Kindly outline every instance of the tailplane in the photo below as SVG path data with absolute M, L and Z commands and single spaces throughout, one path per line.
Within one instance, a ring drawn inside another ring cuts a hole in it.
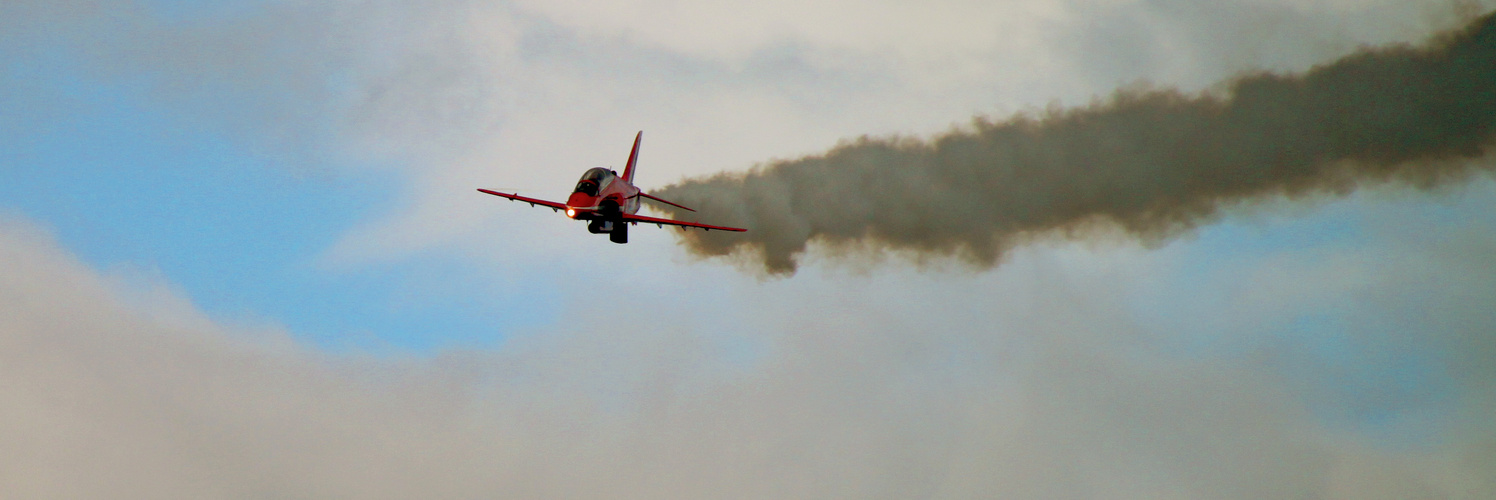
M 695 210 L 676 203 L 665 200 L 640 191 L 635 197 L 641 196 L 652 200 L 677 207 L 688 211 L 695 212 Z

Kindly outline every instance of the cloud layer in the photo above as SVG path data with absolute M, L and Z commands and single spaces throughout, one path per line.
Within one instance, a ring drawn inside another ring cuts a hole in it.
M 1297 70 L 1368 40 L 1400 39 L 1372 26 L 1408 26 L 1410 3 L 1305 2 L 1037 2 L 994 13 L 990 2 L 939 2 L 924 24 L 903 5 L 852 12 L 821 12 L 786 23 L 758 4 L 697 3 L 673 15 L 654 15 L 636 2 L 613 5 L 616 17 L 564 3 L 276 1 L 196 18 L 160 17 L 143 1 L 25 0 L 0 3 L 0 59 L 7 63 L 0 108 L 43 110 L 0 117 L 4 130 L 28 134 L 52 102 L 27 101 L 26 95 L 67 96 L 27 80 L 27 65 L 64 52 L 93 80 L 147 93 L 155 110 L 290 158 L 348 155 L 409 174 L 416 200 L 346 246 L 387 257 L 461 236 L 474 250 L 454 268 L 523 269 L 544 280 L 494 273 L 503 287 L 561 295 L 565 321 L 517 334 L 500 349 L 375 359 L 319 352 L 295 341 L 298 332 L 213 321 L 165 280 L 84 265 L 32 221 L 0 217 L 0 497 L 33 498 L 1312 498 L 1496 498 L 1496 336 L 1494 187 L 1486 180 L 1430 198 L 1363 190 L 1313 211 L 1198 227 L 1199 241 L 1170 241 L 1156 249 L 1047 242 L 1011 249 L 1008 264 L 984 273 L 922 272 L 895 265 L 847 274 L 834 266 L 803 266 L 795 279 L 763 282 L 720 267 L 677 263 L 663 234 L 618 248 L 536 211 L 538 237 L 514 230 L 522 207 L 494 207 L 470 189 L 491 182 L 569 186 L 580 166 L 623 160 L 632 131 L 645 128 L 649 183 L 814 150 L 852 133 L 927 133 L 970 111 L 1081 97 L 1142 76 L 1195 88 L 1245 67 Z M 598 293 L 599 284 L 628 283 L 606 309 L 569 299 Z M 1138 103 L 1228 103 L 1141 91 Z M 991 27 L 1002 33 L 946 30 L 952 18 Z M 206 253 L 209 272 L 248 272 Z M 1073 122 L 1117 103 L 1056 113 Z M 1072 39 L 1081 58 L 1052 44 Z
M 1496 242 L 1488 226 L 1421 222 L 1422 244 L 1367 247 L 1366 254 L 1291 252 L 1212 277 L 1237 283 L 1228 309 L 1172 306 L 1174 320 L 1230 318 L 1229 347 L 1217 354 L 1170 355 L 1167 337 L 1200 338 L 1192 326 L 1175 333 L 1128 310 L 1146 277 L 1163 275 L 1179 250 L 1111 249 L 1108 257 L 1064 246 L 1018 252 L 1014 264 L 980 277 L 935 279 L 915 272 L 826 280 L 807 275 L 785 282 L 747 285 L 738 305 L 754 312 L 733 317 L 734 308 L 686 299 L 671 305 L 697 310 L 678 321 L 655 313 L 665 292 L 648 286 L 618 303 L 617 320 L 640 328 L 608 329 L 586 321 L 552 327 L 493 352 L 454 352 L 426 359 L 337 357 L 305 350 L 273 330 L 216 326 L 160 283 L 100 276 L 71 259 L 33 225 L 11 218 L 0 226 L 0 407 L 0 494 L 19 497 L 272 497 L 887 498 L 1484 498 L 1496 491 L 1492 409 L 1491 261 L 1475 257 Z M 1276 324 L 1350 295 L 1366 318 L 1349 350 L 1372 355 L 1313 359 L 1314 340 L 1262 336 Z M 1378 445 L 1323 414 L 1345 409 L 1411 416 L 1420 445 Z M 1359 369 L 1417 386 L 1408 393 L 1382 388 L 1365 399 L 1345 387 Z M 1380 334 L 1374 325 L 1410 321 L 1414 331 Z M 737 334 L 761 347 L 721 342 Z M 590 318 L 596 312 L 583 306 L 567 317 Z M 1394 202 L 1377 213 L 1406 211 Z

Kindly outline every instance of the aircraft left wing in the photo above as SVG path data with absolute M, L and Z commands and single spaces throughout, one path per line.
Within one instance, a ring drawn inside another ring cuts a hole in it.
M 624 222 L 646 223 L 660 225 L 672 225 L 679 226 L 683 228 L 698 228 L 706 230 L 718 230 L 740 232 L 746 231 L 746 229 L 721 226 L 717 226 L 698 223 L 651 217 L 629 214 L 622 214 Z
M 561 203 L 521 196 L 514 194 L 503 193 L 480 188 L 478 191 L 489 194 L 528 203 L 532 206 L 541 205 L 551 208 L 555 211 L 565 210 L 567 208 L 565 204 Z

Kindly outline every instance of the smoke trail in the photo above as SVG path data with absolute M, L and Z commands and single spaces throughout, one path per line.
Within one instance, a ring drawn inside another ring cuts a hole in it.
M 976 118 L 970 130 L 956 130 L 929 140 L 865 137 L 837 146 L 824 154 L 768 164 L 744 173 L 726 173 L 665 187 L 659 195 L 699 209 L 699 220 L 750 228 L 749 233 L 687 232 L 684 240 L 693 252 L 709 257 L 744 252 L 760 255 L 769 273 L 793 274 L 797 255 L 813 240 L 837 247 L 866 247 L 915 252 L 920 255 L 955 255 L 989 267 L 1026 237 L 1058 231 L 1079 232 L 1099 221 L 1110 222 L 1143 239 L 1164 238 L 1208 220 L 1224 203 L 1280 194 L 1345 193 L 1361 182 L 1398 180 L 1425 186 L 1469 175 L 1474 161 L 1486 153 L 1496 133 L 1496 16 L 1495 12 L 1419 47 L 1404 45 L 1370 48 L 1301 74 L 1251 74 L 1223 83 L 1223 92 L 1190 96 L 1177 90 L 1119 90 L 1107 100 L 1079 108 L 1012 117 L 999 123 Z

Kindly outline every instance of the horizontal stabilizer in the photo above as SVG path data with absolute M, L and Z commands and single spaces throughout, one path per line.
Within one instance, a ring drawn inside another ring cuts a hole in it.
M 654 196 L 648 194 L 641 191 L 637 196 L 642 196 L 649 199 L 677 207 L 688 211 L 695 212 L 695 210 Z

